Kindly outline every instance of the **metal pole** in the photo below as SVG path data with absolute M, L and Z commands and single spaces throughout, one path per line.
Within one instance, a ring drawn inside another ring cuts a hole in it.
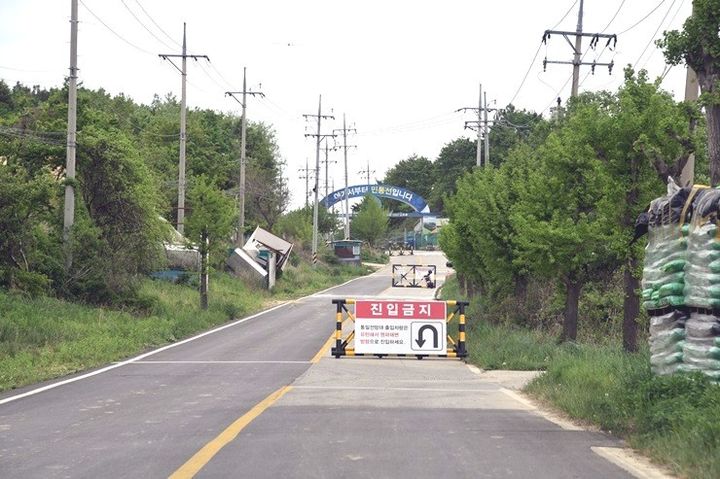
M 72 264 L 71 234 L 74 221 L 75 198 L 74 181 L 76 174 L 76 140 L 77 118 L 77 47 L 78 25 L 78 0 L 71 0 L 71 36 L 70 59 L 70 73 L 68 85 L 68 114 L 66 160 L 66 180 L 64 202 L 63 240 L 65 248 L 65 267 L 68 271 Z
M 574 97 L 578 95 L 579 81 L 579 73 L 581 60 L 582 36 L 583 2 L 583 0 L 580 0 L 580 3 L 578 16 L 577 33 L 575 41 L 575 50 L 573 60 L 573 71 L 571 97 Z
M 319 201 L 318 197 L 319 189 L 319 175 L 320 161 L 321 121 L 322 117 L 321 106 L 321 95 L 319 95 L 319 101 L 317 123 L 316 152 L 315 180 L 314 197 L 313 224 L 312 251 L 312 257 L 313 265 L 317 264 L 318 236 L 318 215 Z
M 486 167 L 490 165 L 489 140 L 490 131 L 488 123 L 488 114 L 487 95 L 484 91 L 484 115 L 485 137 L 485 155 L 484 164 Z
M 348 174 L 347 151 L 347 139 L 346 118 L 344 113 L 343 116 L 343 131 L 344 153 L 345 182 L 345 190 L 344 194 L 345 202 L 345 238 L 343 239 L 350 240 L 349 207 L 349 200 L 348 196 L 349 192 L 348 181 Z
M 242 107 L 241 130 L 241 145 L 240 168 L 239 201 L 239 219 L 237 239 L 238 246 L 242 247 L 244 243 L 245 215 L 245 203 L 246 149 L 246 131 L 247 127 L 246 112 L 246 108 L 247 104 L 246 97 L 247 90 L 246 85 L 246 66 L 243 69 L 243 88 Z
M 186 179 L 186 88 L 187 66 L 186 29 L 186 25 L 184 22 L 183 27 L 182 62 L 181 77 L 182 77 L 180 123 L 180 141 L 179 164 L 178 197 L 177 224 L 177 230 L 180 234 L 184 234 L 185 199 Z
M 479 87 L 478 113 L 478 131 L 477 135 L 476 156 L 476 166 L 481 168 L 482 164 L 482 130 L 481 126 L 482 114 L 482 84 L 480 84 Z

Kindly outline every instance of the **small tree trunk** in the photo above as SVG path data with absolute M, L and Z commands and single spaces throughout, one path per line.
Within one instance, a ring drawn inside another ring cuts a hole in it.
M 208 288 L 209 284 L 208 269 L 208 260 L 209 252 L 208 237 L 206 232 L 203 232 L 201 239 L 201 244 L 200 248 L 201 256 L 200 291 L 200 303 L 201 309 L 206 310 L 208 309 Z
M 720 183 L 720 105 L 706 106 L 707 131 L 708 141 L 708 152 L 710 171 L 711 186 L 716 188 Z
M 626 352 L 636 352 L 638 348 L 637 341 L 637 331 L 638 327 L 636 321 L 640 311 L 640 299 L 637 293 L 640 286 L 640 281 L 634 274 L 639 262 L 633 253 L 626 262 L 624 274 L 624 305 L 623 328 L 623 347 Z
M 581 282 L 578 280 L 574 274 L 569 274 L 566 278 L 565 282 L 566 290 L 566 302 L 564 314 L 563 330 L 561 338 L 562 341 L 575 341 L 577 338 L 578 314 L 579 306 L 579 299 L 582 286 Z

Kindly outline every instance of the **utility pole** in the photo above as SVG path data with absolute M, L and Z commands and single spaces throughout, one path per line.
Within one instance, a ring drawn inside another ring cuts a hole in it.
M 318 115 L 308 114 L 302 116 L 306 118 L 317 118 L 317 134 L 305 134 L 306 137 L 312 136 L 316 138 L 316 157 L 315 176 L 314 199 L 313 222 L 312 253 L 313 266 L 317 264 L 318 234 L 318 215 L 319 201 L 318 196 L 319 190 L 320 147 L 321 139 L 325 137 L 334 137 L 334 134 L 321 135 L 321 123 L 322 119 L 334 119 L 334 115 L 322 115 L 322 96 L 319 94 Z
M 301 179 L 305 179 L 306 186 L 305 189 L 305 206 L 307 207 L 309 204 L 309 180 L 313 171 L 309 169 L 308 159 L 306 157 L 306 167 L 298 169 L 298 172 L 304 172 L 304 176 L 298 177 Z
M 323 162 L 325 165 L 325 198 L 327 198 L 329 191 L 329 163 L 337 163 L 336 159 L 335 161 L 330 161 L 328 157 L 330 148 L 326 139 L 325 146 L 325 159 Z M 335 150 L 334 146 L 331 150 Z
M 184 234 L 185 198 L 186 180 L 186 101 L 187 63 L 187 58 L 192 58 L 197 61 L 200 57 L 210 62 L 208 55 L 191 55 L 187 54 L 186 36 L 186 24 L 183 22 L 183 41 L 181 54 L 159 54 L 160 59 L 169 61 L 181 73 L 182 81 L 182 86 L 180 120 L 180 141 L 179 164 L 178 195 L 177 224 L 177 230 L 180 234 Z M 182 58 L 181 68 L 179 68 L 171 59 L 174 58 Z
M 357 133 L 357 130 L 353 128 L 348 129 L 346 125 L 346 115 L 343 113 L 343 126 L 342 130 L 343 138 L 344 162 L 345 184 L 344 198 L 345 208 L 345 219 L 344 240 L 350 240 L 349 207 L 349 198 L 348 171 L 347 154 L 348 148 L 357 148 L 357 145 L 347 145 L 347 136 L 348 132 L 352 132 Z M 333 130 L 334 133 L 341 130 Z
M 487 94 L 485 91 L 484 93 L 483 99 L 484 103 L 484 119 L 485 141 L 485 158 L 484 163 L 486 166 L 490 164 L 490 153 L 489 148 L 490 146 L 489 141 L 490 131 L 488 123 L 488 115 Z
M 491 120 L 489 121 L 487 115 L 488 111 L 496 111 L 496 108 L 487 108 L 487 98 L 486 91 L 484 94 L 485 102 L 483 106 L 483 94 L 482 83 L 479 87 L 478 107 L 466 107 L 456 110 L 457 112 L 464 111 L 472 111 L 477 113 L 477 120 L 469 121 L 465 121 L 464 128 L 473 130 L 477 129 L 476 156 L 476 167 L 480 167 L 488 165 L 489 157 L 489 123 L 495 123 Z M 485 141 L 485 149 L 484 162 L 482 153 L 483 149 L 483 137 Z
M 370 185 L 370 175 L 375 173 L 375 170 L 370 170 L 369 159 L 367 161 L 367 168 L 358 172 L 358 174 L 365 175 L 367 175 L 367 185 Z
M 684 100 L 687 101 L 697 101 L 699 94 L 699 87 L 696 72 L 689 66 L 687 66 L 686 80 Z M 694 181 L 695 156 L 693 152 L 688 158 L 685 166 L 682 170 L 680 176 L 680 186 L 693 186 Z M 695 8 L 693 4 L 693 9 L 691 16 L 695 14 Z
M 617 42 L 617 35 L 600 33 L 585 33 L 582 31 L 583 11 L 584 1 L 580 0 L 577 28 L 575 32 L 548 30 L 545 31 L 543 37 L 543 43 L 547 43 L 547 39 L 553 34 L 558 34 L 563 36 L 573 50 L 573 61 L 550 61 L 545 58 L 543 62 L 544 72 L 548 64 L 568 64 L 573 65 L 572 87 L 571 96 L 574 97 L 578 95 L 579 81 L 579 73 L 581 65 L 590 65 L 593 75 L 597 66 L 607 66 L 610 75 L 615 62 L 605 63 L 591 62 L 582 62 L 581 55 L 583 37 L 592 37 L 590 44 L 591 48 L 595 48 L 600 38 L 606 38 L 608 47 L 612 42 L 614 47 Z M 575 41 L 574 46 L 568 37 L 575 34 Z
M 66 272 L 70 270 L 72 263 L 72 229 L 74 222 L 75 196 L 74 183 L 76 172 L 76 140 L 77 118 L 77 47 L 78 25 L 78 0 L 71 0 L 71 21 L 70 72 L 68 86 L 68 114 L 66 160 L 66 178 L 64 202 L 63 241 L 65 250 L 65 266 Z
M 239 215 L 236 239 L 236 243 L 238 247 L 242 247 L 244 243 L 245 217 L 245 180 L 246 158 L 247 103 L 247 95 L 264 97 L 265 96 L 262 92 L 248 91 L 246 83 L 246 67 L 243 68 L 243 90 L 239 92 L 226 91 L 225 95 L 231 97 L 242 105 L 241 132 L 240 172 L 238 202 Z M 235 95 L 242 93 L 242 101 L 238 100 Z

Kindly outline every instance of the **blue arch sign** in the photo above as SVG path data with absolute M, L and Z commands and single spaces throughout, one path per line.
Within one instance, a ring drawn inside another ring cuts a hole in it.
M 359 198 L 371 194 L 377 197 L 390 199 L 402 202 L 410 206 L 416 211 L 422 213 L 429 213 L 430 209 L 425 199 L 411 191 L 400 187 L 389 185 L 375 184 L 377 185 L 357 185 L 348 187 L 348 199 L 353 198 Z M 327 208 L 345 199 L 345 188 L 334 191 L 320 202 Z

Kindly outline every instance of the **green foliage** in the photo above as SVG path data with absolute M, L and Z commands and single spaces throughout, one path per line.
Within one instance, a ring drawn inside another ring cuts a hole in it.
M 367 195 L 361 203 L 359 211 L 352 220 L 350 229 L 355 238 L 365 241 L 372 247 L 386 234 L 388 225 L 388 212 L 382 208 L 379 201 L 371 195 Z
M 193 179 L 192 186 L 188 195 L 188 204 L 191 212 L 186 221 L 186 237 L 199 246 L 201 254 L 209 253 L 213 255 L 222 254 L 234 228 L 237 212 L 233 199 L 217 189 L 207 177 L 200 176 Z
M 312 240 L 313 218 L 313 206 L 305 206 L 281 215 L 276 222 L 273 231 L 278 235 L 296 244 L 296 247 L 303 249 L 310 249 Z M 327 209 L 320 206 L 318 210 L 318 228 L 319 234 L 324 235 L 330 234 L 335 232 L 339 226 L 336 218 Z
M 436 177 L 433 163 L 425 157 L 413 155 L 405 159 L 400 161 L 387 171 L 383 183 L 408 189 L 421 196 L 426 200 L 429 200 Z
M 45 222 L 50 220 L 53 209 L 52 203 L 55 191 L 51 176 L 47 170 L 42 170 L 31 176 L 24 167 L 13 162 L 7 165 L 0 164 L 0 236 L 0 286 L 25 291 L 33 295 L 47 291 L 50 279 L 44 274 L 43 253 L 38 249 L 48 235 L 42 226 Z
M 444 211 L 444 204 L 445 198 L 454 194 L 456 190 L 456 183 L 458 179 L 473 169 L 476 164 L 476 143 L 466 138 L 458 138 L 445 145 L 440 152 L 437 159 L 434 164 L 435 166 L 434 172 L 436 180 L 435 180 L 431 196 L 429 200 L 432 211 L 440 213 Z

